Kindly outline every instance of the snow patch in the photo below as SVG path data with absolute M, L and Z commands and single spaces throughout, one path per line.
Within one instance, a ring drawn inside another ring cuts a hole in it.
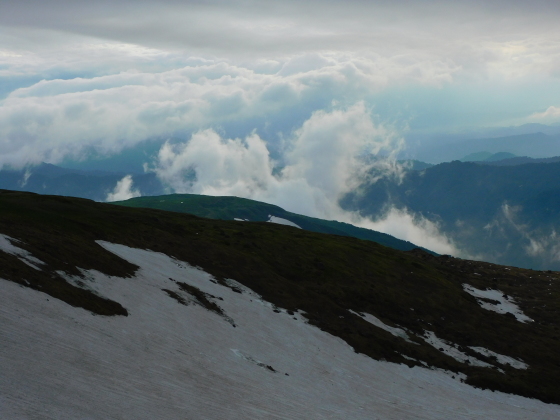
M 425 331 L 423 338 L 426 342 L 438 350 L 460 362 L 464 363 L 468 363 L 474 366 L 485 367 L 493 368 L 493 365 L 489 364 L 478 359 L 474 357 L 468 355 L 462 352 L 457 348 L 456 349 L 456 344 L 450 343 L 441 339 L 436 336 L 434 332 L 429 331 Z
M 295 227 L 299 229 L 303 229 L 300 226 L 286 219 L 280 218 L 275 216 L 269 215 L 269 220 L 266 221 L 268 222 L 285 225 Z
M 482 308 L 502 314 L 510 313 L 513 314 L 518 321 L 524 323 L 533 321 L 532 319 L 525 315 L 519 307 L 515 303 L 512 297 L 506 295 L 502 292 L 498 290 L 481 290 L 467 284 L 463 284 L 463 289 L 468 293 L 477 299 L 477 301 Z
M 478 353 L 488 357 L 495 357 L 500 364 L 505 365 L 507 364 L 516 369 L 521 369 L 523 370 L 528 369 L 529 366 L 525 363 L 512 357 L 507 356 L 499 354 L 485 348 L 481 347 L 468 347 Z
M 400 328 L 390 326 L 386 324 L 382 321 L 376 317 L 372 315 L 367 313 L 363 313 L 363 315 L 352 310 L 348 310 L 353 314 L 361 317 L 365 320 L 371 324 L 388 332 L 394 336 L 401 338 L 410 343 L 419 345 L 418 343 L 411 341 L 409 336 L 406 331 Z
M 413 362 L 419 363 L 426 367 L 430 367 L 429 366 L 425 361 L 419 360 L 401 353 L 399 353 L 403 358 L 410 361 L 415 361 Z
M 41 270 L 40 266 L 46 264 L 40 260 L 33 256 L 27 251 L 14 245 L 14 243 L 20 243 L 22 242 L 5 234 L 0 234 L 0 251 L 13 255 L 29 266 L 37 270 Z

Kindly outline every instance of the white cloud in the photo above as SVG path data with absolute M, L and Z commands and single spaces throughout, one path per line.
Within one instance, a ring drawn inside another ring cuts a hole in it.
M 252 196 L 256 194 L 261 190 L 265 190 L 272 181 L 272 165 L 266 145 L 256 134 L 251 135 L 244 140 L 238 139 L 229 139 L 223 140 L 215 131 L 208 129 L 194 134 L 189 142 L 175 145 L 166 142 L 159 152 L 157 166 L 155 170 L 159 178 L 163 180 L 177 192 L 192 192 L 211 195 L 229 195 Z M 191 180 L 188 176 L 191 171 L 196 172 L 196 180 Z
M 280 175 L 273 176 L 274 163 L 271 159 L 265 142 L 255 133 L 243 139 L 222 139 L 214 130 L 205 130 L 194 134 L 189 142 L 175 145 L 166 143 L 160 151 L 155 172 L 177 192 L 191 191 L 196 193 L 212 195 L 234 195 L 253 198 L 275 203 L 305 214 L 329 216 L 337 207 L 336 202 L 343 193 L 356 186 L 363 179 L 367 170 L 374 164 L 367 164 L 359 157 L 365 153 L 393 152 L 400 144 L 400 139 L 381 127 L 374 125 L 363 103 L 359 103 L 349 108 L 330 112 L 317 111 L 288 139 L 284 153 L 285 164 Z M 195 183 L 184 177 L 188 171 L 196 171 Z
M 560 122 L 560 107 L 550 106 L 543 112 L 535 113 L 528 117 L 528 121 L 533 122 L 546 123 L 551 124 Z
M 214 130 L 205 130 L 194 134 L 189 142 L 173 145 L 167 142 L 161 149 L 153 169 L 160 179 L 175 191 L 212 195 L 223 195 L 244 197 L 279 205 L 290 211 L 312 216 L 338 220 L 381 231 L 412 242 L 438 252 L 457 255 L 458 251 L 449 239 L 439 233 L 437 225 L 425 219 L 412 216 L 404 211 L 391 210 L 381 220 L 372 221 L 341 209 L 337 203 L 342 196 L 366 180 L 370 169 L 375 168 L 377 172 L 399 177 L 402 170 L 391 157 L 401 146 L 401 139 L 389 130 L 375 125 L 363 103 L 358 103 L 348 108 L 315 112 L 299 129 L 295 130 L 286 147 L 285 164 L 279 175 L 273 175 L 274 163 L 270 157 L 264 141 L 255 133 L 243 139 L 223 139 Z M 378 160 L 367 160 L 363 158 L 364 152 L 377 155 L 384 151 L 388 157 Z
M 548 2 L 546 15 L 534 8 L 514 7 L 501 8 L 481 3 L 353 1 L 343 2 L 283 2 L 282 7 L 270 1 L 232 3 L 123 1 L 109 7 L 105 2 L 55 1 L 50 3 L 22 0 L 4 5 L 0 20 L 0 108 L 0 164 L 24 165 L 45 160 L 55 164 L 67 156 L 80 157 L 84 150 L 93 148 L 102 153 L 112 154 L 151 137 L 183 135 L 210 128 L 221 132 L 227 124 L 244 127 L 234 134 L 245 136 L 259 124 L 285 135 L 316 111 L 329 109 L 333 100 L 347 106 L 361 100 L 373 106 L 379 93 L 388 88 L 403 87 L 413 93 L 403 99 L 389 100 L 394 117 L 402 127 L 419 113 L 410 102 L 419 86 L 437 90 L 443 86 L 475 80 L 495 80 L 497 84 L 511 78 L 555 76 L 560 68 L 560 31 L 556 25 L 558 8 Z M 425 90 L 427 105 L 434 98 Z M 459 109 L 454 114 L 469 114 Z
M 438 253 L 457 256 L 466 256 L 463 251 L 459 250 L 453 240 L 441 232 L 437 224 L 421 216 L 414 215 L 405 209 L 390 208 L 383 216 L 374 221 L 363 218 L 353 221 L 356 225 L 392 235 L 396 237 L 424 247 Z
M 415 68 L 398 67 L 389 61 L 384 63 L 332 55 L 323 59 L 317 55 L 308 60 L 318 60 L 327 65 L 322 67 L 302 68 L 294 74 L 266 74 L 218 60 L 157 73 L 130 71 L 100 77 L 48 80 L 43 80 L 29 87 L 17 89 L 0 103 L 0 165 L 7 164 L 17 166 L 44 161 L 57 163 L 67 156 L 79 157 L 84 150 L 94 148 L 99 152 L 109 154 L 118 152 L 148 138 L 167 136 L 230 124 L 245 126 L 246 133 L 252 131 L 256 120 L 263 124 L 274 123 L 282 129 L 289 132 L 302 115 L 309 115 L 318 108 L 329 108 L 333 99 L 343 103 L 355 103 L 388 83 L 391 79 L 412 80 L 429 83 L 435 82 L 449 73 L 449 69 L 443 69 L 441 74 L 420 75 Z M 299 56 L 298 66 L 308 58 Z
M 140 191 L 132 189 L 133 184 L 132 175 L 127 175 L 118 181 L 113 191 L 108 194 L 105 201 L 108 202 L 128 200 L 128 199 L 141 196 Z

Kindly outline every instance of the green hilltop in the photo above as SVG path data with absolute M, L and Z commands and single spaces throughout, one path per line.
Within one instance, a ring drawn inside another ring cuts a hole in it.
M 249 199 L 229 196 L 209 196 L 193 194 L 173 194 L 169 195 L 137 197 L 125 201 L 113 202 L 112 204 L 129 207 L 142 208 L 150 208 L 183 213 L 187 213 L 206 218 L 222 220 L 229 220 L 240 219 L 255 222 L 267 222 L 271 215 L 294 223 L 303 229 L 313 232 L 333 234 L 343 236 L 349 236 L 371 241 L 396 249 L 406 251 L 418 248 L 418 246 L 410 242 L 398 239 L 390 235 L 372 230 L 358 227 L 351 224 L 335 221 L 330 221 L 301 215 L 289 212 L 277 206 Z

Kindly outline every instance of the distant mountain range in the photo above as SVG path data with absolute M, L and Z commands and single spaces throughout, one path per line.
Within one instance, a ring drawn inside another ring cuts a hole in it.
M 560 162 L 560 156 L 545 158 L 531 158 L 527 156 L 517 156 L 511 153 L 505 152 L 492 153 L 484 151 L 485 152 L 477 152 L 468 155 L 459 160 L 463 162 L 475 162 L 485 164 L 500 166 L 512 166 L 521 165 L 529 163 L 551 163 Z M 411 169 L 420 170 L 435 166 L 420 161 L 419 164 L 411 165 Z
M 451 141 L 445 138 L 439 140 L 427 141 L 415 150 L 414 148 L 409 152 L 414 153 L 414 158 L 423 161 L 431 163 L 438 163 L 459 160 L 466 156 L 483 151 L 492 154 L 503 152 L 511 153 L 517 156 L 525 156 L 533 158 L 542 158 L 552 156 L 560 156 L 560 134 L 545 134 L 541 132 L 536 133 L 490 138 L 479 138 Z
M 522 165 L 530 163 L 553 163 L 560 162 L 560 158 L 559 156 L 547 158 L 530 158 L 526 156 L 517 156 L 519 157 L 514 157 L 498 160 L 494 160 L 490 161 L 486 160 L 478 163 L 494 165 L 499 166 L 511 166 Z
M 10 169 L 0 169 L 0 189 L 6 189 L 33 192 L 37 193 L 70 196 L 92 199 L 98 201 L 106 201 L 108 194 L 115 189 L 117 182 L 128 174 L 124 172 L 96 171 L 87 171 L 64 168 L 50 164 L 44 163 L 38 165 L 16 170 Z M 144 195 L 151 195 L 162 194 L 166 191 L 153 172 L 144 174 L 132 174 L 134 188 Z
M 560 162 L 528 164 L 522 164 L 513 166 L 453 161 L 437 165 L 422 171 L 409 171 L 402 180 L 384 178 L 371 185 L 364 185 L 355 193 L 348 194 L 340 203 L 346 210 L 358 211 L 364 216 L 379 218 L 391 207 L 406 209 L 411 213 L 421 215 L 439 225 L 441 231 L 452 239 L 466 254 L 497 263 L 544 269 L 560 269 L 560 166 Z
M 460 161 L 467 162 L 493 162 L 500 161 L 517 157 L 517 156 L 512 153 L 504 152 L 493 153 L 485 151 L 483 152 L 479 152 L 470 154 L 460 159 Z

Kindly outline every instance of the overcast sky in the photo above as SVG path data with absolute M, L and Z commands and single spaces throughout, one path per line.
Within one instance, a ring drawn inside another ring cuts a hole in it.
M 528 122 L 557 123 L 560 119 L 560 28 L 558 24 L 560 4 L 556 1 L 334 1 L 324 0 L 290 1 L 106 1 L 20 0 L 0 2 L 0 135 L 2 163 L 35 160 L 58 161 L 68 154 L 79 154 L 86 145 L 111 153 L 150 137 L 187 136 L 201 129 L 213 128 L 228 136 L 245 136 L 256 130 L 264 140 L 274 145 L 300 127 L 316 111 L 348 108 L 363 101 L 373 121 L 406 135 L 416 132 L 449 132 L 486 126 L 511 126 Z

